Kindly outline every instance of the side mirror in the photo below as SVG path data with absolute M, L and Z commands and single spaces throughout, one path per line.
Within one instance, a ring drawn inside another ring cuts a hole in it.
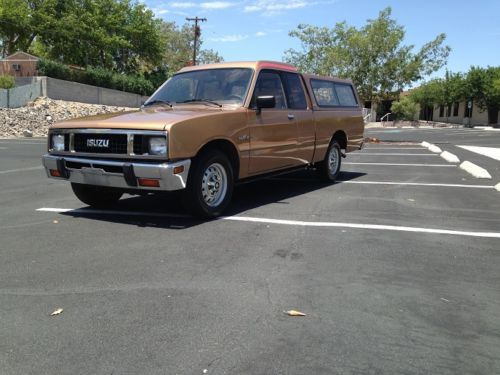
M 276 101 L 275 96 L 258 96 L 256 99 L 256 104 L 257 110 L 259 113 L 261 109 L 266 108 L 275 108 L 276 104 Z

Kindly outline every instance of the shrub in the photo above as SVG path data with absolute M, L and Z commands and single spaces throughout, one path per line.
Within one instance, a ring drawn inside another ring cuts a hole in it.
M 399 101 L 393 102 L 391 107 L 391 111 L 395 116 L 397 120 L 415 121 L 414 120 L 419 111 L 419 105 L 407 97 L 402 97 Z
M 9 89 L 15 87 L 15 80 L 13 76 L 5 75 L 0 75 L 0 88 L 3 89 Z
M 40 75 L 45 75 L 54 78 L 82 83 L 106 88 L 119 90 L 144 95 L 150 95 L 154 92 L 155 88 L 153 84 L 142 76 L 134 75 L 129 75 L 119 74 L 103 68 L 89 67 L 85 70 L 72 69 L 63 64 L 47 60 L 41 59 L 38 64 L 38 70 Z

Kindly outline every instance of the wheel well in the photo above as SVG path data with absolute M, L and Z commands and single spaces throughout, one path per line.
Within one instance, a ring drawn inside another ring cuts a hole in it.
M 222 151 L 229 159 L 233 168 L 234 175 L 235 179 L 238 179 L 240 166 L 239 163 L 239 155 L 237 150 L 231 142 L 226 140 L 221 139 L 219 140 L 215 140 L 211 141 L 203 146 L 198 153 L 199 154 L 204 151 L 208 149 L 214 149 Z
M 336 140 L 339 144 L 341 149 L 347 149 L 347 137 L 344 131 L 339 130 L 333 135 L 332 140 Z

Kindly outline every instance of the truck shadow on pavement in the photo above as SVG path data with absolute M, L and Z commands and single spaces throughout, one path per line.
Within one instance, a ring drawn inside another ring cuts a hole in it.
M 126 196 L 114 205 L 104 210 L 87 207 L 62 213 L 62 215 L 116 223 L 127 224 L 142 227 L 153 227 L 169 229 L 185 229 L 209 222 L 206 220 L 202 220 L 189 216 L 182 205 L 181 192 L 174 192 L 166 194 L 139 196 Z M 232 201 L 224 214 L 226 216 L 233 216 L 263 206 L 277 203 L 290 204 L 285 200 L 315 191 L 325 189 L 340 184 L 344 181 L 354 180 L 365 175 L 365 173 L 349 172 L 341 172 L 338 182 L 332 183 L 322 183 L 315 178 L 314 171 L 301 171 L 288 174 L 238 185 L 234 189 Z

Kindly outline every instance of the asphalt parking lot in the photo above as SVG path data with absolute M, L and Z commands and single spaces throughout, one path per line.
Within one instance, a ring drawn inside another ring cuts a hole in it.
M 109 211 L 90 210 L 76 199 L 67 183 L 47 179 L 39 163 L 46 146 L 43 139 L 0 140 L 0 374 L 433 374 L 500 374 L 500 193 L 492 187 L 500 181 L 500 161 L 457 147 L 463 145 L 500 147 L 500 133 L 470 129 L 368 129 L 365 135 L 385 141 L 348 155 L 338 184 L 317 183 L 311 170 L 239 186 L 226 217 L 204 223 L 185 216 L 175 194 L 165 197 L 127 197 Z M 492 180 L 477 179 L 418 144 L 426 140 L 490 170 Z M 308 314 L 304 317 L 290 317 L 283 312 L 292 309 Z M 63 308 L 61 315 L 49 316 L 57 308 Z

